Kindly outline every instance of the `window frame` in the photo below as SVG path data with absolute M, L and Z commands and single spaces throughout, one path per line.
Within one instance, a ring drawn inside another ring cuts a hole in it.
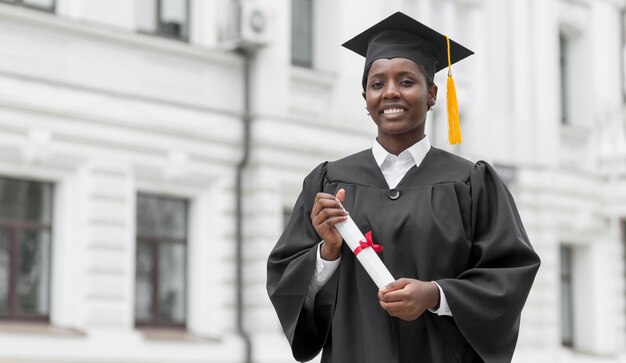
M 153 288 L 150 296 L 151 302 L 151 311 L 152 319 L 148 321 L 137 320 L 135 315 L 134 322 L 136 328 L 164 328 L 185 330 L 188 323 L 189 313 L 188 309 L 189 297 L 189 275 L 188 277 L 190 234 L 189 235 L 190 203 L 188 199 L 157 194 L 139 192 L 136 197 L 147 196 L 152 198 L 170 200 L 177 200 L 185 203 L 185 239 L 178 238 L 146 236 L 141 234 L 137 231 L 135 238 L 136 247 L 141 243 L 150 247 L 152 264 L 151 279 L 151 283 Z M 183 294 L 184 298 L 183 307 L 183 322 L 175 322 L 162 319 L 159 316 L 159 247 L 163 244 L 181 244 L 185 247 L 183 273 L 184 283 Z M 135 264 L 137 260 L 137 252 L 135 255 Z M 137 280 L 135 267 L 135 281 Z M 139 209 L 135 211 L 139 214 Z M 134 305 L 133 311 L 137 307 Z
M 27 221 L 23 221 L 0 218 L 0 230 L 4 230 L 8 232 L 9 237 L 9 262 L 8 309 L 8 315 L 0 315 L 0 321 L 29 321 L 50 323 L 51 302 L 52 294 L 51 288 L 52 276 L 52 268 L 51 268 L 54 244 L 53 243 L 53 222 L 54 218 L 53 213 L 54 208 L 51 204 L 50 217 L 50 224 Z M 47 301 L 48 305 L 46 314 L 38 314 L 20 313 L 17 304 L 17 282 L 20 239 L 22 232 L 27 230 L 46 231 L 50 237 L 50 252 L 48 256 L 48 260 L 47 283 L 48 288 L 47 295 Z M 0 177 L 2 179 L 33 183 L 45 184 L 50 186 L 52 203 L 54 200 L 54 184 L 47 182 L 37 181 L 6 177 Z
M 164 23 L 162 20 L 162 8 L 163 0 L 154 0 L 155 10 L 156 8 L 154 20 L 155 31 L 150 31 L 138 28 L 138 33 L 144 34 L 151 35 L 173 40 L 177 40 L 183 42 L 190 42 L 191 18 L 191 0 L 184 0 L 186 5 L 185 14 L 187 31 L 186 34 L 179 36 L 173 36 L 164 31 Z

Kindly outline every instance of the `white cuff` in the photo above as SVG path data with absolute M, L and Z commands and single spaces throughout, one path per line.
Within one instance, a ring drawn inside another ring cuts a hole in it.
M 324 242 L 322 241 L 317 245 L 316 260 L 316 267 L 310 283 L 304 303 L 305 307 L 312 309 L 313 308 L 316 294 L 321 290 L 331 277 L 338 267 L 341 259 L 341 256 L 337 259 L 333 261 L 324 260 L 321 256 L 320 245 Z
M 452 313 L 449 306 L 445 295 L 440 285 L 433 281 L 432 282 L 438 287 L 440 295 L 439 307 L 437 310 L 429 309 L 428 310 L 432 313 L 436 314 L 440 316 L 452 316 Z

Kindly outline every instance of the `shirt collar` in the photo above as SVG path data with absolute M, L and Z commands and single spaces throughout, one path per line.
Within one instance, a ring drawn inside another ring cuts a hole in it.
M 419 141 L 411 146 L 400 154 L 407 152 L 410 154 L 415 162 L 415 165 L 419 167 L 419 166 L 432 146 L 426 136 Z M 381 167 L 383 163 L 386 159 L 388 155 L 392 155 L 383 148 L 377 140 L 375 140 L 372 147 L 372 152 L 378 166 Z

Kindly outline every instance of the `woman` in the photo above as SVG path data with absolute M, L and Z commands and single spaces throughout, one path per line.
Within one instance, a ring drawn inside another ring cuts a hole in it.
M 322 350 L 322 362 L 346 363 L 429 362 L 510 362 L 516 344 L 520 314 L 540 263 L 528 240 L 510 193 L 492 168 L 485 162 L 474 163 L 430 146 L 424 132 L 427 111 L 436 103 L 437 87 L 433 82 L 434 72 L 473 53 L 452 41 L 447 53 L 447 38 L 402 13 L 395 13 L 343 45 L 366 57 L 363 85 L 366 106 L 379 131 L 372 148 L 333 162 L 322 163 L 307 176 L 289 222 L 268 260 L 268 291 L 296 359 L 302 361 L 310 360 Z M 346 209 L 361 231 L 371 231 L 374 243 L 384 246 L 380 256 L 396 281 L 379 291 L 342 239 L 334 225 L 347 219 Z

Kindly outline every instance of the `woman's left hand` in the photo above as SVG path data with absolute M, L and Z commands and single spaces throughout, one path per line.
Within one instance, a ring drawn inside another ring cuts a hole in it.
M 416 279 L 400 278 L 386 287 L 379 290 L 378 295 L 380 306 L 392 316 L 408 321 L 414 320 L 421 316 L 428 308 L 433 309 L 439 305 L 439 289 L 434 283 L 421 281 Z

